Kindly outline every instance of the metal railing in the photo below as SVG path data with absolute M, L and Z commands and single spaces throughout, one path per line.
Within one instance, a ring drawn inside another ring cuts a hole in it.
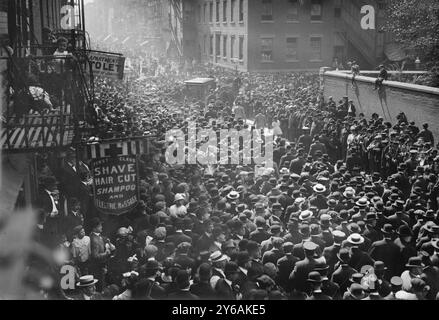
M 93 104 L 93 80 L 90 66 L 87 59 L 83 61 L 74 55 L 64 56 L 29 56 L 24 58 L 8 57 L 8 75 L 11 92 L 9 96 L 9 102 L 3 112 L 5 120 L 1 138 L 1 148 L 12 152 L 16 150 L 31 150 L 43 148 L 55 148 L 63 146 L 63 142 L 70 141 L 77 130 L 79 121 L 85 121 L 87 116 L 87 108 Z M 88 66 L 90 70 L 90 78 L 88 79 L 84 69 Z M 29 113 L 33 110 L 34 114 Z

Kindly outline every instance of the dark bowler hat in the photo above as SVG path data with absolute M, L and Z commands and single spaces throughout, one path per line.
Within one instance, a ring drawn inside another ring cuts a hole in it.
M 309 273 L 308 277 L 308 281 L 314 283 L 321 283 L 323 282 L 322 277 L 320 273 L 316 271 L 313 271 Z
M 349 252 L 346 248 L 342 248 L 337 255 L 338 259 L 342 262 L 344 263 L 348 263 L 350 258 L 350 256 Z
M 383 234 L 388 235 L 392 235 L 394 233 L 394 229 L 392 225 L 390 224 L 385 224 L 383 228 L 381 230 Z
M 366 217 L 365 221 L 368 221 L 369 222 L 377 219 L 377 214 L 373 212 L 371 212 L 367 214 Z
M 352 274 L 349 280 L 352 283 L 356 283 L 361 284 L 361 282 L 364 276 L 364 274 L 360 273 L 356 273 Z
M 321 260 L 317 261 L 315 267 L 314 266 L 314 271 L 325 271 L 329 269 L 329 265 L 324 261 L 319 261 Z
M 385 265 L 384 262 L 380 261 L 376 261 L 374 264 L 374 270 L 377 271 L 384 271 L 388 269 Z
M 361 284 L 355 283 L 353 283 L 348 290 L 348 292 L 352 298 L 353 298 L 356 300 L 361 300 L 367 297 L 364 288 Z
M 426 266 L 422 263 L 422 259 L 419 257 L 411 257 L 406 265 L 407 268 L 418 267 L 422 267 Z
M 413 235 L 412 231 L 409 226 L 408 226 L 404 224 L 403 225 L 402 224 L 398 230 L 398 235 L 401 237 L 406 237 L 411 236 Z

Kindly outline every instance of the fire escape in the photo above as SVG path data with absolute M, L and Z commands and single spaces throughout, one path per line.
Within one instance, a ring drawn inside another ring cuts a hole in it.
M 32 2 L 29 1 L 26 7 L 15 7 L 14 17 L 18 32 L 26 37 L 15 37 L 12 47 L 2 45 L 3 52 L 7 52 L 6 57 L 1 58 L 7 61 L 6 81 L 8 85 L 6 104 L 2 111 L 2 124 L 0 134 L 0 148 L 6 153 L 22 153 L 43 152 L 67 149 L 72 145 L 81 140 L 82 136 L 87 134 L 87 129 L 92 127 L 92 110 L 94 95 L 93 77 L 87 56 L 88 42 L 84 29 L 83 0 L 68 1 L 75 9 L 76 28 L 69 30 L 56 29 L 52 31 L 54 38 L 64 37 L 69 41 L 68 55 L 53 56 L 52 52 L 57 48 L 39 42 L 33 32 L 34 26 L 31 19 Z

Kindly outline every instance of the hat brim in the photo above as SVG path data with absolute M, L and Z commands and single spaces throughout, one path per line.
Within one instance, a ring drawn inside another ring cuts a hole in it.
M 93 282 L 85 284 L 81 284 L 79 281 L 76 285 L 76 287 L 78 287 L 83 288 L 91 286 L 96 284 L 99 281 L 96 279 L 94 279 Z
M 223 255 L 221 257 L 215 260 L 208 259 L 210 260 L 208 261 L 211 261 L 213 263 L 225 261 L 227 260 L 227 256 Z
M 367 295 L 364 291 L 361 296 L 355 296 L 348 288 L 348 291 L 351 297 L 352 297 L 357 300 L 361 300 L 367 297 Z
M 416 265 L 406 264 L 405 267 L 408 268 L 417 268 L 415 267 L 423 268 L 426 266 L 422 263 L 421 265 Z
M 347 241 L 351 244 L 357 246 L 364 244 L 365 240 L 364 239 L 360 242 L 356 242 L 358 243 L 351 241 L 353 240 L 348 239 Z

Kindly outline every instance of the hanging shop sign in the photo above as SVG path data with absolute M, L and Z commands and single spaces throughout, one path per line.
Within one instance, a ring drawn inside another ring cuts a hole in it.
M 94 195 L 94 206 L 102 213 L 118 216 L 127 213 L 135 208 L 139 201 L 138 174 L 137 156 L 118 156 L 92 160 L 93 181 Z
M 99 52 L 95 51 L 88 51 L 88 57 L 90 62 L 92 66 L 93 75 L 122 80 L 124 76 L 125 60 L 126 58 L 121 55 L 116 54 Z

